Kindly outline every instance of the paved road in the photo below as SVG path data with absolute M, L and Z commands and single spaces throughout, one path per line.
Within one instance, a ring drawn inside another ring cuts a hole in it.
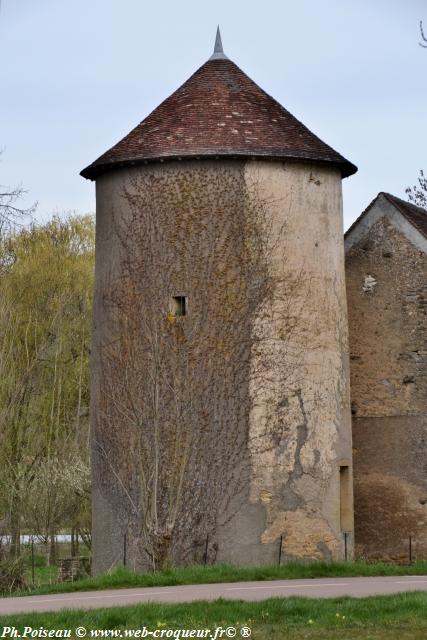
M 325 578 L 313 579 L 249 582 L 175 586 L 171 587 L 137 588 L 68 593 L 38 596 L 10 597 L 0 599 L 0 615 L 27 612 L 53 611 L 63 609 L 83 609 L 118 606 L 140 603 L 155 602 L 169 603 L 188 602 L 199 600 L 214 600 L 219 598 L 257 601 L 272 597 L 303 596 L 307 597 L 326 598 L 343 596 L 362 597 L 384 594 L 390 594 L 408 591 L 427 591 L 427 576 L 398 576 L 392 577 Z

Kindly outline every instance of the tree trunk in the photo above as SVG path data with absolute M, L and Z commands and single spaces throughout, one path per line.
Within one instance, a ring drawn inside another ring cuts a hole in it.
M 21 549 L 20 538 L 21 531 L 20 530 L 20 503 L 19 499 L 16 495 L 12 497 L 11 506 L 11 514 L 10 518 L 11 528 L 11 538 L 10 553 L 11 557 L 16 558 L 20 556 Z
M 48 559 L 49 566 L 51 566 L 55 565 L 56 561 L 56 544 L 55 535 L 52 531 L 49 536 L 49 561 Z
M 78 533 L 74 527 L 71 531 L 71 557 L 78 557 L 79 555 L 79 537 Z

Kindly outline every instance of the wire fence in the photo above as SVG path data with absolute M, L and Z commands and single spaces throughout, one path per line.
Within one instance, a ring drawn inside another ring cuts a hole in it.
M 89 544 L 90 540 L 77 535 L 60 535 L 49 537 L 30 535 L 21 536 L 19 543 L 19 552 L 15 553 L 16 543 L 13 548 L 10 536 L 4 535 L 0 537 L 0 561 L 6 561 L 12 558 L 19 564 L 24 575 L 26 584 L 37 586 L 75 580 L 90 576 L 91 570 L 91 554 Z
M 91 561 L 90 538 L 63 534 L 51 537 L 44 537 L 32 535 L 21 536 L 19 555 L 14 560 L 19 563 L 24 585 L 37 586 L 81 579 L 91 575 Z M 392 564 L 410 565 L 418 561 L 427 561 L 427 541 L 411 535 L 397 539 L 386 547 L 376 550 L 366 545 L 354 545 L 353 532 L 342 532 L 342 560 L 347 561 L 358 560 L 370 563 L 384 562 Z M 277 541 L 277 555 L 274 553 L 269 562 L 284 566 L 289 560 L 286 547 L 286 538 L 282 535 Z M 208 534 L 203 543 L 199 562 L 205 566 L 216 564 L 216 554 L 211 553 L 211 538 Z M 11 539 L 6 535 L 0 535 L 0 563 L 14 558 Z M 123 535 L 123 548 L 122 565 L 132 567 L 129 556 L 129 544 L 128 533 Z M 316 558 L 306 558 L 306 562 L 313 562 Z M 296 560 L 293 556 L 292 563 Z
M 419 562 L 427 562 L 427 541 L 421 537 L 410 535 L 397 538 L 391 544 L 380 546 L 355 544 L 353 531 L 342 531 L 341 536 L 341 552 L 338 557 L 330 558 L 330 561 L 340 561 L 349 562 L 358 561 L 370 564 L 380 563 L 400 565 L 409 565 Z M 299 559 L 293 555 L 289 556 L 286 546 L 286 537 L 282 535 L 277 541 L 277 551 L 273 550 L 273 554 L 268 549 L 268 557 L 265 564 L 285 565 L 289 562 L 309 563 L 326 560 L 319 557 L 307 557 Z M 210 553 L 212 536 L 206 535 L 205 539 L 199 544 L 200 552 L 198 564 L 205 566 L 213 566 L 217 563 L 216 558 L 218 548 L 214 543 L 215 552 Z M 132 563 L 128 553 L 129 543 L 128 533 L 126 531 L 123 536 L 122 563 L 125 567 L 131 567 Z

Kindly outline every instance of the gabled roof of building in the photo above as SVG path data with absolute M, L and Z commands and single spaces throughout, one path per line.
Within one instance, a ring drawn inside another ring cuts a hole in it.
M 369 231 L 372 226 L 383 217 L 387 217 L 415 246 L 425 252 L 427 252 L 427 210 L 414 204 L 401 199 L 388 193 L 380 192 L 362 213 L 353 223 L 345 233 L 345 246 L 346 252 L 359 242 Z
M 390 194 L 382 192 L 385 198 L 399 210 L 405 218 L 423 234 L 427 239 L 427 210 Z
M 254 82 L 233 62 L 224 54 L 218 29 L 214 52 L 210 59 L 193 74 L 189 79 L 139 124 L 130 133 L 81 172 L 84 178 L 96 179 L 98 175 L 113 168 L 160 160 L 215 157 L 240 158 L 291 159 L 297 161 L 308 161 L 338 167 L 343 177 L 351 176 L 358 168 L 321 140 Z
M 386 192 L 379 192 L 377 196 L 373 199 L 367 207 L 353 223 L 345 233 L 345 238 L 360 224 L 380 198 L 384 198 L 398 210 L 419 232 L 427 238 L 427 210 L 412 203 L 403 200 Z

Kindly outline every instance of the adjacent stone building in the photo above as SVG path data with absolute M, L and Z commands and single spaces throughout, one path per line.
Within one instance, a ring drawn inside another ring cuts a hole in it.
M 401 561 L 408 561 L 411 546 L 411 556 L 425 559 L 427 555 L 427 253 L 427 211 L 386 193 L 380 193 L 345 234 L 346 277 L 349 317 L 354 473 L 355 535 L 357 556 L 362 557 Z
M 224 55 L 218 32 L 214 54 L 199 70 L 122 140 L 81 173 L 96 182 L 97 212 L 96 271 L 92 357 L 92 399 L 93 549 L 95 573 L 124 561 L 135 569 L 199 562 L 220 562 L 265 564 L 292 559 L 339 559 L 352 556 L 353 534 L 352 473 L 347 310 L 345 290 L 341 179 L 355 173 L 356 167 L 327 145 L 261 89 Z

